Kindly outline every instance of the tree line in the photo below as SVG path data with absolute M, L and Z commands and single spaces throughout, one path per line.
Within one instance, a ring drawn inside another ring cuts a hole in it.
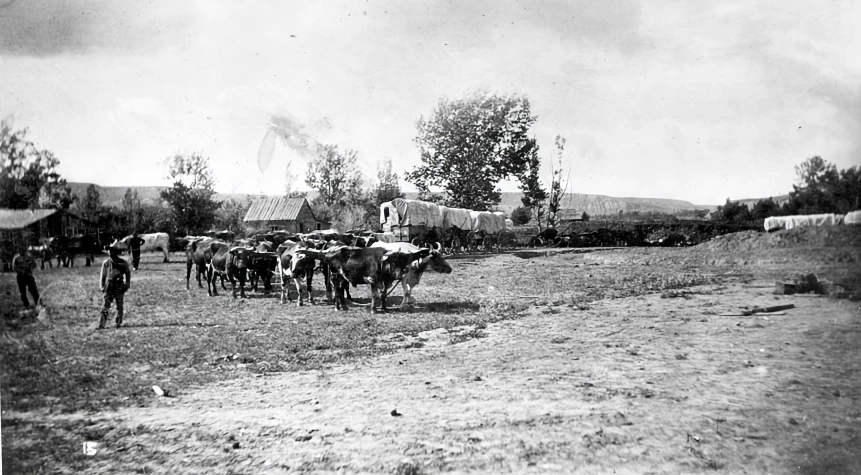
M 818 156 L 814 156 L 795 166 L 796 180 L 786 202 L 780 204 L 769 198 L 758 200 L 750 209 L 746 204 L 729 200 L 714 213 L 713 220 L 721 222 L 743 224 L 762 220 L 771 216 L 803 215 L 833 213 L 844 214 L 861 208 L 861 168 L 854 166 L 839 171 L 835 165 Z

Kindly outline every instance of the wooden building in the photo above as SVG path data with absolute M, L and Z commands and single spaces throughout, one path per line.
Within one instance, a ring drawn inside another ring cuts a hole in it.
M 270 231 L 281 230 L 296 233 L 303 233 L 318 230 L 325 230 L 330 228 L 330 223 L 319 220 L 314 216 L 307 199 L 303 198 L 264 198 L 253 201 L 243 221 L 247 226 L 256 230 L 266 230 Z
M 85 234 L 98 235 L 98 229 L 96 225 L 67 210 L 47 209 L 0 209 L 0 260 L 7 264 L 16 250 L 23 246 L 35 245 L 39 243 L 40 239 L 64 236 L 70 237 Z

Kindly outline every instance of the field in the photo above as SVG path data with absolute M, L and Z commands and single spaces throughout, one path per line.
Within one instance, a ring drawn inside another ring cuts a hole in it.
M 98 266 L 36 271 L 46 310 L 38 317 L 21 309 L 13 274 L 0 274 L 2 315 L 2 452 L 4 473 L 458 473 L 861 473 L 861 309 L 856 298 L 772 294 L 775 280 L 811 272 L 853 290 L 861 289 L 861 232 L 845 226 L 831 230 L 796 230 L 768 235 L 748 232 L 724 236 L 693 248 L 535 251 L 451 259 L 452 275 L 426 274 L 416 291 L 417 307 L 374 316 L 360 306 L 343 313 L 326 304 L 300 307 L 279 303 L 276 296 L 251 293 L 246 300 L 207 296 L 205 289 L 185 290 L 183 256 L 175 254 L 168 265 L 147 254 L 126 298 L 126 328 L 95 331 L 99 313 Z M 720 316 L 746 308 L 792 303 L 796 307 L 776 315 Z M 88 440 L 99 443 L 96 455 L 84 455 L 81 445 Z M 352 290 L 359 303 L 368 302 L 365 288 Z M 158 397 L 154 384 L 168 393 Z

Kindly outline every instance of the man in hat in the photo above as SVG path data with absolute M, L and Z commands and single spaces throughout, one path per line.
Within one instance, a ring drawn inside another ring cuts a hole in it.
M 16 273 L 17 283 L 23 304 L 25 308 L 29 308 L 29 302 L 26 292 L 29 291 L 34 300 L 34 305 L 39 306 L 39 294 L 33 274 L 33 271 L 36 267 L 36 261 L 31 255 L 27 246 L 22 244 L 19 252 L 13 258 L 12 265 Z
M 117 312 L 116 323 L 117 328 L 121 327 L 123 320 L 123 303 L 124 293 L 129 289 L 131 276 L 128 264 L 126 261 L 119 257 L 120 245 L 119 241 L 115 240 L 109 247 L 109 252 L 110 258 L 104 261 L 101 269 L 100 278 L 100 289 L 104 294 L 104 306 L 102 310 L 98 328 L 104 330 L 110 306 L 112 301 L 116 301 Z
M 128 242 L 129 247 L 131 251 L 132 257 L 132 264 L 133 270 L 137 271 L 140 261 L 141 247 L 146 241 L 138 236 L 137 232 L 134 232 Z

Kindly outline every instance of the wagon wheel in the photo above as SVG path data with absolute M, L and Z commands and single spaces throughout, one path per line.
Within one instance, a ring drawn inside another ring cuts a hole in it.
M 417 237 L 413 239 L 412 238 L 411 244 L 417 247 L 422 247 L 424 243 L 422 238 Z
M 461 253 L 461 248 L 460 250 L 461 244 L 460 240 L 457 236 L 453 236 L 451 241 L 451 245 L 449 249 L 449 254 L 454 254 L 456 255 Z

